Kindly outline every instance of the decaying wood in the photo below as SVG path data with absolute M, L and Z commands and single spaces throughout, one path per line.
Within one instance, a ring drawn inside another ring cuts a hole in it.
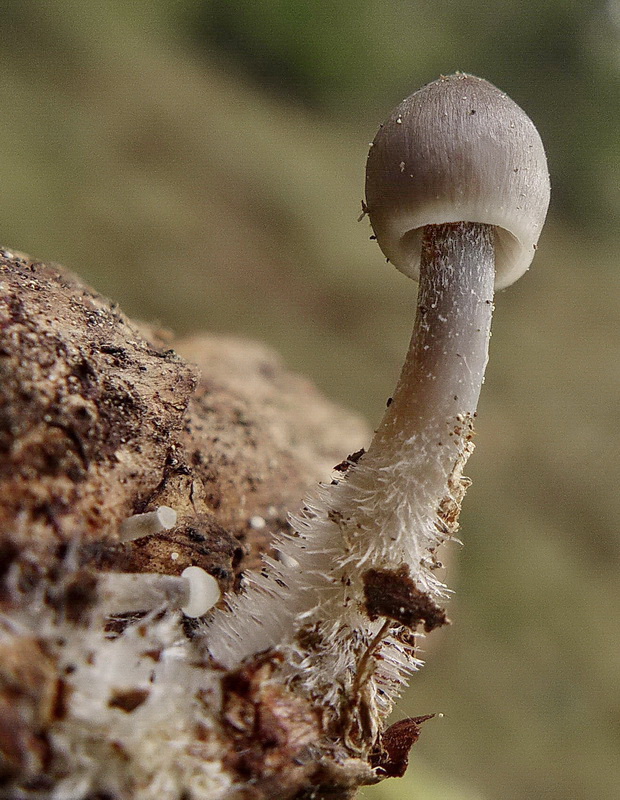
M 223 591 L 238 589 L 241 571 L 258 566 L 274 534 L 286 527 L 287 512 L 297 510 L 306 491 L 368 438 L 364 423 L 325 400 L 308 381 L 288 372 L 274 354 L 262 345 L 206 335 L 183 341 L 129 321 L 120 310 L 59 265 L 38 263 L 23 255 L 0 250 L 0 798 L 49 797 L 58 778 L 59 757 L 54 751 L 54 727 L 69 717 L 71 664 L 60 667 L 63 642 L 50 644 L 44 631 L 24 630 L 22 606 L 36 597 L 49 611 L 52 628 L 59 618 L 74 631 L 95 624 L 96 576 L 100 570 L 178 574 L 189 565 L 202 566 L 218 580 Z M 399 747 L 396 767 L 380 741 L 367 743 L 368 759 L 354 757 L 335 741 L 326 739 L 319 710 L 273 679 L 275 663 L 259 656 L 222 678 L 218 700 L 205 691 L 205 708 L 215 722 L 208 728 L 196 721 L 192 753 L 232 777 L 231 800 L 348 798 L 360 786 L 403 771 L 408 747 Z M 124 518 L 164 504 L 178 511 L 177 527 L 162 534 L 128 543 L 119 543 L 118 530 Z M 131 714 L 149 699 L 149 689 L 118 689 L 107 702 L 119 714 Z M 139 620 L 109 620 L 110 637 L 118 630 Z M 194 798 L 191 787 L 180 788 L 177 797 Z M 134 795 L 128 788 L 111 797 L 126 800 Z M 187 623 L 183 633 L 191 640 L 194 626 Z M 158 648 L 148 652 L 157 663 Z
M 95 541 L 114 536 L 120 522 L 129 515 L 172 500 L 187 518 L 203 513 L 234 532 L 239 539 L 247 538 L 250 518 L 261 515 L 272 530 L 313 481 L 323 477 L 342 452 L 366 436 L 364 423 L 324 400 L 308 381 L 288 373 L 271 350 L 257 344 L 209 336 L 179 342 L 131 323 L 120 310 L 61 267 L 18 257 L 0 259 L 0 455 L 0 526 L 27 530 L 29 546 L 46 546 L 69 539 L 79 530 L 82 540 Z

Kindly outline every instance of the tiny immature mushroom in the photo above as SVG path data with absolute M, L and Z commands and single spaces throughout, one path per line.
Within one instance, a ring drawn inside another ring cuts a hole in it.
M 200 567 L 192 566 L 184 569 L 180 576 L 175 576 L 152 573 L 124 573 L 108 572 L 101 575 L 98 582 L 99 602 L 98 609 L 106 615 L 116 615 L 125 613 L 151 611 L 165 608 L 180 609 L 185 616 L 197 618 L 207 613 L 220 600 L 220 590 L 216 579 Z
M 420 624 L 428 631 L 447 621 L 439 604 L 449 592 L 436 574 L 436 548 L 457 531 L 460 505 L 467 483 L 461 471 L 472 450 L 472 424 L 487 362 L 494 289 L 506 288 L 529 268 L 549 204 L 549 180 L 544 149 L 533 123 L 513 101 L 485 80 L 460 73 L 434 81 L 403 101 L 379 130 L 368 156 L 365 205 L 378 245 L 391 263 L 419 282 L 417 311 L 411 344 L 395 392 L 367 452 L 336 481 L 322 486 L 292 523 L 294 532 L 277 540 L 280 562 L 267 559 L 267 571 L 250 577 L 245 594 L 229 599 L 229 610 L 216 612 L 206 631 L 208 647 L 218 662 L 231 668 L 253 654 L 273 648 L 284 654 L 285 669 L 306 694 L 350 719 L 346 740 L 351 747 L 371 737 L 387 714 L 408 673 L 417 667 L 412 635 Z
M 119 539 L 123 542 L 129 542 L 144 537 L 156 534 L 174 528 L 177 522 L 177 514 L 175 510 L 167 506 L 160 506 L 154 511 L 133 515 L 124 520 L 119 529 Z
M 217 604 L 221 595 L 218 583 L 215 578 L 203 569 L 196 566 L 189 566 L 182 571 L 181 578 L 188 584 L 188 594 L 186 603 L 181 608 L 183 615 L 194 618 L 201 617 Z
M 99 610 L 105 614 L 114 615 L 137 611 L 150 611 L 167 607 L 181 610 L 185 616 L 196 618 L 203 616 L 218 603 L 221 595 L 219 585 L 215 578 L 200 567 L 190 566 L 183 570 L 180 577 L 151 573 L 104 573 L 99 580 Z M 177 522 L 177 511 L 167 506 L 160 506 L 156 510 L 131 516 L 122 523 L 119 530 L 119 541 L 128 542 L 144 537 L 154 535 L 173 528 Z

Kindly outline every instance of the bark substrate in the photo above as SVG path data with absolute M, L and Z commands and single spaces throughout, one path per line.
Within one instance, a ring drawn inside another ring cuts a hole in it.
M 257 567 L 274 534 L 287 528 L 287 512 L 297 510 L 305 493 L 339 461 L 369 438 L 365 423 L 324 399 L 308 381 L 287 371 L 272 350 L 255 343 L 206 335 L 178 342 L 169 334 L 129 320 L 118 308 L 59 265 L 37 262 L 23 255 L 0 250 L 0 611 L 9 617 L 17 599 L 8 577 L 19 573 L 21 598 L 45 583 L 46 602 L 71 623 L 88 625 L 99 570 L 179 574 L 189 565 L 200 566 L 217 578 L 223 592 L 238 588 L 244 570 Z M 274 664 L 257 658 L 223 679 L 219 742 L 221 765 L 241 783 L 238 800 L 350 798 L 359 785 L 404 772 L 409 743 L 418 738 L 417 718 L 397 737 L 367 743 L 368 758 L 353 758 L 331 745 L 323 750 L 320 712 L 271 679 Z M 0 647 L 0 797 L 12 798 L 10 786 L 23 786 L 14 797 L 42 797 L 53 785 L 48 731 L 66 711 L 65 683 L 43 641 L 11 631 L 10 644 Z M 168 505 L 178 513 L 178 524 L 169 532 L 123 544 L 119 539 L 119 526 L 127 516 Z M 148 692 L 129 689 L 110 698 L 115 707 L 130 715 L 148 698 Z M 110 621 L 111 634 L 133 621 Z M 370 594 L 375 613 L 383 613 L 375 594 Z M 185 633 L 191 638 L 195 626 L 186 620 Z M 431 625 L 426 608 L 417 615 Z

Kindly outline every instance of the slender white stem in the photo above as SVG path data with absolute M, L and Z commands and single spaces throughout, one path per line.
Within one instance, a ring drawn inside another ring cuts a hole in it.
M 445 481 L 463 450 L 463 435 L 476 410 L 487 361 L 493 303 L 494 263 L 494 228 L 488 225 L 462 222 L 425 227 L 423 234 L 419 289 L 415 325 L 408 353 L 392 400 L 369 448 L 368 460 L 376 459 L 389 463 L 399 459 L 397 453 L 413 448 L 412 460 L 419 465 L 422 472 L 416 479 L 427 487 L 436 479 L 439 496 L 446 491 Z M 423 462 L 416 454 L 423 454 Z

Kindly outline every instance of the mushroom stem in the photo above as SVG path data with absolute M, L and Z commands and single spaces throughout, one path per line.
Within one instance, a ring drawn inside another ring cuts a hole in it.
M 232 666 L 247 655 L 287 641 L 299 627 L 327 624 L 339 663 L 351 665 L 381 626 L 374 617 L 391 615 L 367 606 L 367 572 L 392 570 L 394 590 L 404 567 L 403 591 L 428 592 L 430 599 L 446 596 L 445 587 L 433 573 L 434 561 L 428 556 L 455 529 L 462 492 L 460 471 L 471 451 L 471 427 L 487 363 L 495 276 L 494 227 L 486 224 L 461 222 L 426 226 L 423 231 L 418 307 L 411 344 L 395 393 L 366 455 L 350 467 L 345 479 L 320 488 L 318 497 L 308 501 L 306 511 L 291 520 L 297 535 L 283 538 L 278 546 L 291 561 L 278 564 L 269 559 L 266 576 L 254 575 L 246 595 L 230 600 L 231 612 L 216 614 L 210 629 L 210 651 L 220 663 Z M 405 618 L 410 611 L 404 609 L 392 619 Z
M 152 573 L 117 573 L 112 572 L 102 574 L 99 579 L 99 610 L 108 616 L 138 611 L 149 611 L 166 607 L 179 608 L 189 602 L 190 591 L 188 582 L 182 577 Z
M 426 226 L 423 231 L 417 313 L 409 350 L 392 400 L 369 448 L 368 457 L 392 462 L 396 450 L 411 444 L 425 453 L 421 482 L 427 486 L 434 473 L 442 485 L 437 490 L 445 492 L 445 476 L 451 472 L 462 450 L 462 441 L 476 409 L 488 356 L 488 346 L 493 305 L 494 265 L 494 231 L 492 226 L 478 223 L 460 222 Z
M 418 308 L 411 344 L 393 399 L 366 454 L 348 470 L 345 479 L 322 487 L 300 516 L 291 518 L 296 535 L 281 539 L 277 546 L 291 558 L 291 564 L 268 561 L 268 573 L 254 576 L 246 594 L 231 601 L 229 613 L 216 614 L 209 630 L 209 649 L 218 662 L 231 668 L 250 654 L 278 645 L 290 669 L 304 676 L 306 690 L 332 708 L 340 705 L 342 687 L 351 684 L 351 734 L 347 740 L 353 743 L 362 694 L 372 723 L 386 715 L 407 673 L 417 667 L 411 633 L 423 622 L 427 631 L 446 623 L 445 613 L 435 602 L 448 594 L 446 588 L 434 572 L 436 547 L 455 531 L 465 486 L 460 472 L 471 451 L 471 426 L 487 363 L 495 273 L 494 228 L 486 224 L 459 222 L 424 227 Z M 376 653 L 383 639 L 380 658 L 372 670 L 367 668 L 368 652 Z M 311 631 L 315 644 L 306 651 L 302 632 Z

